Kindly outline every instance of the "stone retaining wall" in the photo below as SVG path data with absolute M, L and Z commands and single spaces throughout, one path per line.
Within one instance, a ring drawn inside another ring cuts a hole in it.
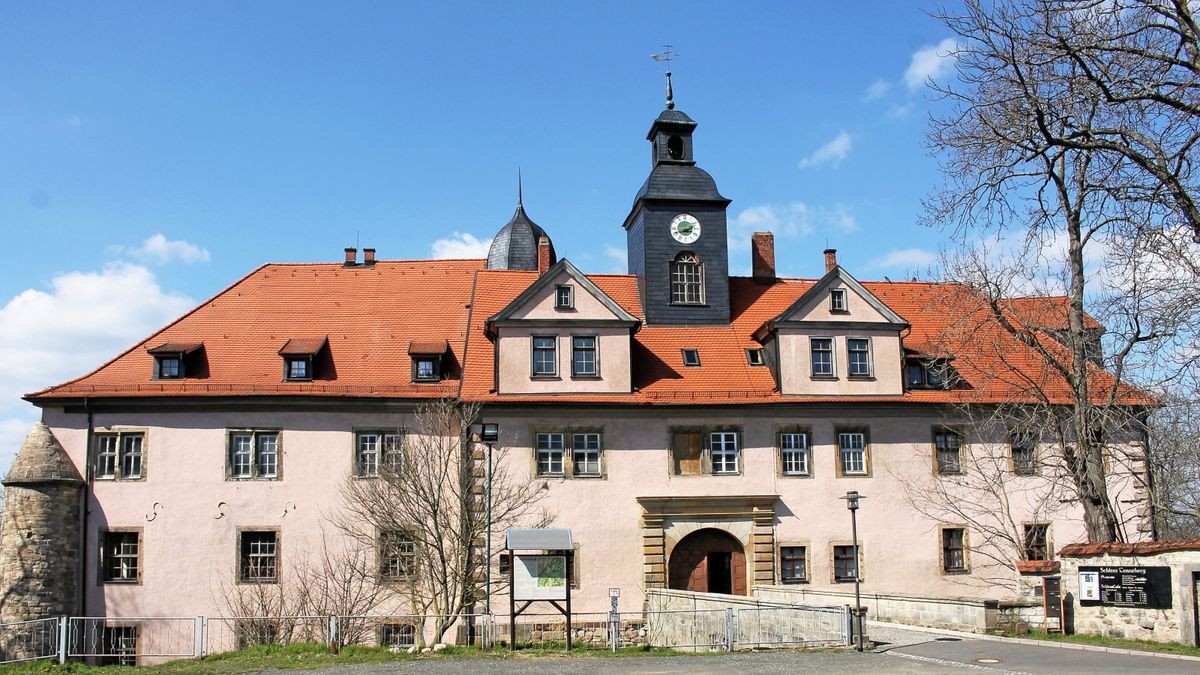
M 862 593 L 862 603 L 867 609 L 867 618 L 898 623 L 981 633 L 996 627 L 999 617 L 999 603 L 994 600 L 982 600 L 962 598 L 935 598 L 889 594 Z M 767 601 L 796 604 L 831 605 L 847 604 L 853 606 L 855 599 L 853 591 L 815 589 L 802 586 L 776 586 L 755 586 L 755 595 Z

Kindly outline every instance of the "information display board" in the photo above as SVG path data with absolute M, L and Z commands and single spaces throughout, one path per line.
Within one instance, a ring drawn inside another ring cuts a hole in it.
M 1165 566 L 1153 567 L 1131 566 L 1107 566 L 1103 567 L 1079 567 L 1080 602 L 1081 606 L 1109 606 L 1168 609 L 1172 607 L 1171 588 L 1171 568 Z
M 567 561 L 565 555 L 525 554 L 516 554 L 513 568 L 513 599 L 520 601 L 547 600 L 565 600 L 567 596 Z

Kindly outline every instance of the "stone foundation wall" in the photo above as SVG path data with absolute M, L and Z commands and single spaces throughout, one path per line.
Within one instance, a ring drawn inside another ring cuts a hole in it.
M 1152 555 L 1127 555 L 1105 554 L 1062 558 L 1062 589 L 1065 598 L 1070 593 L 1074 632 L 1119 638 L 1195 644 L 1192 573 L 1200 571 L 1200 550 L 1166 552 Z M 1112 566 L 1171 566 L 1171 609 L 1101 606 L 1081 606 L 1078 600 L 1079 589 L 1078 572 L 1080 567 Z

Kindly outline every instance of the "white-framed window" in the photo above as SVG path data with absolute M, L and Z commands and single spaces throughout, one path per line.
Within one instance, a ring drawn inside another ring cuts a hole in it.
M 271 530 L 264 531 L 246 530 L 239 532 L 239 581 L 243 583 L 275 583 L 278 578 L 278 554 L 279 532 Z
M 811 373 L 813 377 L 834 377 L 836 372 L 834 366 L 834 354 L 833 339 L 828 337 L 814 337 L 810 339 L 811 361 Z
M 565 434 L 560 432 L 541 432 L 536 434 L 536 453 L 537 475 L 542 476 L 563 476 L 564 470 Z
M 394 473 L 400 471 L 402 465 L 404 434 L 398 431 L 363 431 L 356 434 L 355 475 L 359 477 L 377 477 L 381 470 L 388 470 Z
M 933 434 L 936 463 L 936 472 L 940 475 L 955 475 L 963 473 L 963 469 L 961 452 L 962 438 L 961 434 L 954 429 L 939 427 L 934 429 Z
M 867 460 L 866 433 L 857 431 L 844 431 L 838 433 L 840 464 L 842 475 L 867 475 Z
M 312 357 L 304 356 L 306 357 L 287 357 L 285 360 L 285 379 L 292 381 L 304 381 L 312 379 Z
M 830 294 L 830 311 L 835 312 L 847 312 L 846 293 L 844 289 L 831 289 Z
M 104 583 L 135 583 L 139 580 L 140 570 L 140 531 L 107 531 L 102 533 L 101 559 L 102 579 Z
M 144 465 L 144 432 L 118 432 L 114 433 L 98 433 L 94 436 L 95 454 L 93 478 L 111 480 L 138 480 L 143 477 Z
M 557 338 L 553 336 L 532 336 L 532 373 L 534 377 L 552 377 L 557 375 Z
M 436 382 L 441 380 L 441 357 L 432 355 L 412 356 L 412 379 L 416 382 Z
M 766 366 L 763 349 L 759 348 L 749 348 L 745 350 L 748 364 L 751 366 Z
M 597 342 L 597 336 L 572 336 L 572 375 L 578 377 L 594 377 L 599 375 L 598 367 Z
M 229 466 L 229 478 L 237 480 L 256 479 L 271 480 L 278 479 L 280 466 L 279 457 L 279 431 L 230 431 L 228 456 Z
M 671 304 L 704 304 L 704 279 L 703 266 L 699 259 L 694 253 L 686 252 L 680 252 L 670 264 L 671 295 L 670 300 Z
M 417 543 L 412 533 L 402 530 L 386 530 L 379 533 L 378 541 L 378 554 L 379 576 L 382 581 L 389 582 L 402 581 L 411 577 L 416 573 L 417 555 Z
M 601 434 L 596 432 L 586 432 L 584 433 L 573 433 L 572 438 L 573 466 L 573 474 L 577 476 L 602 476 L 602 457 Z
M 555 309 L 573 309 L 573 285 L 562 284 L 564 285 L 557 285 L 555 291 Z
M 781 457 L 782 472 L 786 475 L 804 476 L 809 474 L 810 455 L 809 440 L 809 433 L 797 431 L 795 432 L 781 432 L 779 436 L 779 442 Z
M 738 442 L 738 433 L 733 431 L 710 432 L 710 452 L 713 474 L 738 474 L 738 457 L 739 453 Z
M 871 342 L 869 338 L 847 338 L 848 373 L 849 377 L 868 377 L 872 376 L 871 351 Z

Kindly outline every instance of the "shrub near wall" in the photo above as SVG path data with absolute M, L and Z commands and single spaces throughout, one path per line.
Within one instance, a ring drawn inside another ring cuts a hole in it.
M 1119 638 L 1196 644 L 1194 605 L 1196 590 L 1192 575 L 1200 572 L 1200 538 L 1182 541 L 1077 544 L 1069 545 L 1060 551 L 1064 597 L 1070 593 L 1074 632 Z M 1169 567 L 1171 571 L 1171 607 L 1167 609 L 1106 605 L 1085 606 L 1080 603 L 1079 567 Z

